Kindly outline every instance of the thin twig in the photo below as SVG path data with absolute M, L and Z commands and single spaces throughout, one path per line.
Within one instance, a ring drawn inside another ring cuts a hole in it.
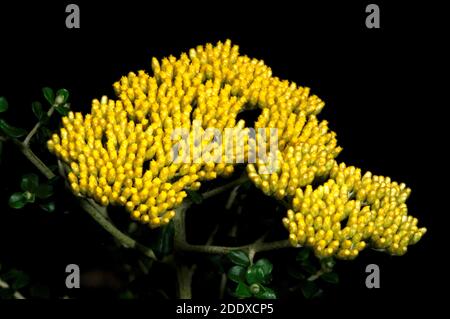
M 247 175 L 245 175 L 229 183 L 206 192 L 202 194 L 203 198 L 206 199 L 215 196 L 228 190 L 238 185 L 240 185 L 247 181 L 248 181 L 248 179 Z
M 230 193 L 230 194 L 227 200 L 225 207 L 226 210 L 230 210 L 237 196 L 239 188 L 240 185 L 236 186 L 235 186 Z
M 174 246 L 175 250 L 187 252 L 192 252 L 212 254 L 226 254 L 232 251 L 239 250 L 249 251 L 253 249 L 255 254 L 259 252 L 281 249 L 291 247 L 289 240 L 283 240 L 271 242 L 265 242 L 260 238 L 252 244 L 234 247 L 222 246 L 189 244 L 186 239 L 185 220 L 185 212 L 191 204 L 187 203 L 177 208 L 175 216 L 173 220 L 174 224 Z
M 214 246 L 194 245 L 186 243 L 178 246 L 178 249 L 184 251 L 189 252 L 193 252 L 211 254 L 227 254 L 232 251 L 241 250 L 248 251 L 253 250 L 255 254 L 259 252 L 269 251 L 274 250 L 292 247 L 288 240 L 282 240 L 278 241 L 264 243 L 256 244 L 255 243 L 247 245 L 233 247 L 225 246 Z
M 135 240 L 123 233 L 110 222 L 108 221 L 102 213 L 95 208 L 94 204 L 87 199 L 81 199 L 80 202 L 81 207 L 92 217 L 108 232 L 114 237 L 124 246 L 128 248 L 134 248 L 141 252 L 146 256 L 154 260 L 157 259 L 153 251 L 149 248 L 139 243 Z
M 32 138 L 37 132 L 40 127 L 41 127 L 42 123 L 40 120 L 33 128 L 26 137 L 23 142 L 24 146 L 28 146 Z M 53 113 L 55 109 L 53 105 L 48 111 L 47 113 L 47 117 L 50 118 Z
M 317 279 L 321 276 L 326 272 L 324 269 L 321 269 L 319 270 L 315 273 L 311 275 L 311 276 L 307 278 L 307 281 L 313 281 Z
M 221 276 L 220 286 L 219 291 L 219 299 L 223 299 L 225 294 L 226 287 L 227 281 L 227 274 L 225 273 L 224 272 Z
M 37 169 L 48 179 L 52 179 L 56 176 L 34 153 L 28 146 L 23 144 L 23 143 L 16 139 L 11 139 L 15 145 L 17 145 L 19 149 L 28 160 L 34 164 Z
M 209 236 L 206 242 L 206 245 L 211 245 L 213 243 L 215 235 L 216 235 L 219 229 L 219 225 L 216 225 L 215 227 Z

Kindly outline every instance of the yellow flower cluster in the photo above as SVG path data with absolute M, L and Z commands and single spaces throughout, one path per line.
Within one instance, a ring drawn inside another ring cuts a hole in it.
M 319 123 L 315 115 L 306 116 L 301 110 L 298 114 L 290 112 L 289 116 L 281 116 L 276 124 L 278 128 L 278 134 L 281 138 L 279 139 L 277 157 L 272 160 L 266 161 L 258 160 L 256 165 L 249 163 L 247 167 L 248 176 L 253 182 L 258 187 L 267 195 L 274 195 L 277 199 L 281 199 L 287 196 L 294 196 L 297 189 L 310 184 L 317 178 L 323 178 L 328 175 L 335 162 L 334 158 L 340 153 L 341 149 L 337 144 L 334 131 L 329 133 L 326 120 Z M 266 125 L 266 112 L 263 112 L 257 123 L 257 127 L 260 125 Z M 268 173 L 271 165 L 275 168 L 275 172 Z M 274 114 L 278 114 L 277 110 L 273 110 Z
M 63 125 L 59 135 L 55 133 L 48 142 L 48 149 L 67 163 L 71 170 L 67 177 L 75 194 L 93 198 L 102 205 L 124 205 L 134 218 L 155 227 L 168 223 L 175 214 L 174 210 L 186 196 L 185 189 L 198 189 L 202 181 L 230 175 L 234 169 L 234 163 L 247 158 L 250 145 L 248 130 L 242 120 L 236 123 L 237 114 L 249 107 L 259 106 L 267 109 L 263 114 L 260 121 L 269 121 L 274 128 L 285 124 L 284 119 L 291 112 L 300 112 L 299 117 L 319 112 L 324 104 L 315 96 L 309 97 L 308 90 L 272 77 L 270 68 L 261 61 L 238 55 L 238 46 L 233 46 L 229 40 L 214 47 L 210 44 L 191 49 L 188 54 L 183 53 L 178 60 L 172 56 L 159 60 L 152 58 L 153 77 L 141 70 L 136 74 L 132 72 L 113 85 L 119 100 L 113 100 L 103 97 L 101 101 L 93 100 L 91 114 L 71 113 L 62 119 Z M 243 140 L 242 144 L 221 145 L 213 141 L 214 136 L 206 134 L 196 134 L 196 120 L 202 133 L 205 129 L 214 127 L 223 133 L 224 128 L 238 128 L 242 130 L 234 140 Z M 186 154 L 186 148 L 190 158 L 201 160 L 184 162 L 175 160 Z M 301 128 L 298 124 L 296 130 L 286 129 L 283 136 L 298 134 Z M 179 128 L 188 130 L 188 138 L 176 134 Z M 283 107 L 282 116 L 269 114 L 279 107 Z M 206 144 L 210 147 L 209 151 L 203 151 Z M 320 127 L 316 126 L 310 129 L 315 132 Z M 173 149 L 178 149 L 179 153 L 175 155 Z M 245 154 L 245 158 L 239 158 L 241 154 Z M 296 121 L 291 115 L 290 121 Z
M 405 202 L 411 191 L 403 184 L 391 181 L 389 177 L 373 176 L 369 171 L 361 177 L 361 170 L 352 166 L 347 167 L 342 163 L 333 165 L 330 174 L 330 179 L 323 184 L 314 189 L 309 184 L 304 191 L 298 187 L 292 201 L 292 209 L 288 210 L 287 216 L 283 220 L 284 225 L 289 229 L 290 234 L 289 238 L 293 246 L 304 245 L 312 247 L 318 257 L 327 257 L 335 255 L 342 259 L 354 259 L 360 251 L 366 247 L 366 242 L 370 243 L 373 248 L 385 250 L 394 255 L 403 255 L 407 250 L 407 246 L 418 242 L 427 229 L 417 227 L 417 219 L 407 215 L 407 207 Z
M 133 218 L 154 227 L 167 224 L 175 214 L 175 209 L 187 197 L 186 190 L 198 190 L 203 181 L 230 176 L 236 163 L 247 163 L 248 178 L 266 194 L 290 202 L 292 207 L 283 221 L 289 231 L 291 244 L 312 246 L 319 257 L 335 255 L 340 258 L 354 258 L 367 242 L 377 248 L 400 255 L 406 252 L 407 245 L 417 242 L 426 230 L 417 228 L 417 219 L 407 216 L 406 200 L 410 189 L 384 178 L 367 173 L 362 177 L 359 169 L 337 164 L 335 160 L 341 150 L 336 141 L 336 134 L 328 129 L 328 122 L 316 119 L 325 103 L 306 88 L 273 76 L 270 68 L 259 60 L 239 55 L 239 48 L 228 40 L 214 45 L 197 46 L 177 58 L 171 56 L 160 60 L 153 58 L 151 62 L 152 76 L 144 71 L 131 72 L 113 85 L 117 99 L 93 100 L 91 112 L 85 115 L 71 112 L 62 119 L 63 128 L 48 141 L 48 148 L 69 166 L 68 180 L 75 195 L 93 198 L 102 205 L 124 205 Z M 253 128 L 246 127 L 245 122 L 236 118 L 239 112 L 260 107 L 261 113 Z M 237 129 L 231 140 L 226 138 L 228 128 Z M 315 189 L 310 185 L 319 181 L 327 181 Z M 223 142 L 217 140 L 214 132 L 220 132 Z

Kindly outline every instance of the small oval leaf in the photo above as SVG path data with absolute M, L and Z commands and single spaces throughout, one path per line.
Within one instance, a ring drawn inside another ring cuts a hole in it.
M 244 283 L 242 282 L 240 282 L 236 288 L 235 292 L 235 296 L 239 298 L 247 298 L 252 296 L 252 294 L 249 287 Z
M 5 111 L 8 110 L 8 103 L 6 99 L 7 98 L 1 97 L 0 98 L 0 113 Z
M 35 174 L 25 174 L 27 175 L 23 175 L 21 181 L 21 188 L 23 191 L 27 191 L 31 193 L 34 193 L 37 189 L 39 185 L 39 180 L 37 175 Z
M 275 299 L 277 298 L 275 293 L 272 289 L 265 287 L 265 288 L 261 290 L 258 294 L 254 295 L 259 299 Z
M 55 101 L 55 97 L 53 89 L 52 89 L 48 87 L 44 87 L 42 90 L 43 94 L 45 98 L 50 104 L 51 105 L 53 105 Z
M 39 121 L 42 120 L 42 119 L 44 112 L 43 108 L 40 102 L 36 101 L 32 103 L 32 110 L 35 115 Z
M 338 284 L 339 282 L 339 277 L 337 273 L 333 272 L 330 272 L 322 274 L 320 278 L 325 281 L 332 284 Z
M 249 267 L 246 273 L 246 279 L 248 284 L 263 283 L 265 282 L 265 277 L 266 277 L 262 268 L 262 267 L 255 265 L 253 265 Z
M 233 251 L 228 254 L 228 257 L 234 264 L 246 267 L 250 264 L 250 261 L 248 256 L 244 251 L 240 250 L 235 250 L 237 251 Z
M 17 128 L 10 125 L 5 121 L 2 119 L 0 119 L 0 128 L 4 133 L 10 137 L 17 138 L 24 136 L 26 133 L 26 131 L 25 130 L 21 128 Z
M 238 283 L 245 280 L 246 269 L 243 267 L 238 265 L 234 265 L 236 266 L 231 267 L 228 272 L 228 278 L 233 281 L 237 283 Z
M 45 211 L 50 212 L 54 212 L 56 207 L 55 208 L 55 203 L 53 202 L 48 202 L 50 203 L 45 203 L 40 205 L 41 208 Z
M 268 259 L 264 258 L 260 259 L 254 264 L 257 266 L 261 267 L 265 276 L 269 276 L 273 269 L 273 265 L 272 264 Z
M 13 194 L 12 194 L 9 199 L 9 205 L 11 208 L 18 209 L 22 208 L 26 205 L 27 201 L 27 200 L 23 194 L 24 193 L 17 192 Z
M 319 293 L 319 289 L 315 283 L 311 281 L 305 281 L 301 286 L 301 290 L 303 294 L 306 299 L 310 299 L 317 295 Z
M 296 261 L 298 262 L 302 262 L 308 259 L 308 258 L 310 254 L 310 250 L 306 248 L 301 248 L 296 257 Z
M 41 199 L 45 199 L 53 195 L 53 186 L 48 184 L 42 184 L 40 185 L 39 185 L 36 191 L 36 196 Z
M 69 109 L 63 105 L 59 105 L 55 107 L 56 111 L 61 115 L 64 116 L 68 115 L 69 111 Z

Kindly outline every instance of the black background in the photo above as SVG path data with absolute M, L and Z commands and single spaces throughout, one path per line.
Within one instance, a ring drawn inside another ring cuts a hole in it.
M 397 6 L 378 1 L 381 11 L 381 29 L 366 29 L 365 24 L 367 2 L 300 4 L 296 6 L 278 1 L 266 3 L 214 2 L 158 5 L 153 1 L 97 2 L 77 1 L 81 11 L 81 29 L 65 28 L 65 7 L 69 2 L 0 4 L 0 96 L 7 96 L 10 106 L 9 119 L 30 127 L 34 124 L 29 104 L 38 97 L 43 86 L 67 88 L 71 93 L 72 108 L 86 112 L 90 107 L 90 101 L 103 95 L 113 96 L 112 83 L 128 72 L 142 69 L 149 70 L 152 55 L 160 58 L 172 54 L 176 56 L 194 46 L 229 38 L 240 47 L 240 53 L 263 60 L 272 68 L 274 75 L 308 87 L 327 103 L 320 117 L 328 120 L 344 150 L 337 159 L 407 184 L 413 191 L 408 202 L 410 214 L 419 218 L 419 224 L 428 228 L 426 236 L 403 257 L 391 257 L 382 253 L 364 252 L 356 261 L 343 264 L 340 269 L 342 283 L 323 303 L 341 301 L 339 309 L 345 313 L 361 304 L 381 308 L 386 307 L 411 308 L 437 301 L 442 294 L 437 289 L 445 276 L 439 226 L 441 216 L 448 213 L 440 199 L 438 179 L 444 179 L 445 158 L 439 155 L 446 145 L 439 140 L 445 132 L 438 119 L 445 103 L 433 101 L 441 69 L 438 46 L 438 19 L 434 14 L 442 9 L 433 5 L 403 3 Z M 44 272 L 50 281 L 64 280 L 64 265 L 71 263 L 101 264 L 111 262 L 102 260 L 101 241 L 97 242 L 98 228 L 86 217 L 29 217 L 14 212 L 0 211 L 0 257 L 20 262 L 24 268 Z M 364 286 L 365 266 L 371 262 L 381 266 L 381 289 L 369 290 Z M 11 178 L 11 190 L 16 186 L 13 164 L 20 165 L 21 159 L 15 158 L 13 162 L 1 166 L 1 179 Z

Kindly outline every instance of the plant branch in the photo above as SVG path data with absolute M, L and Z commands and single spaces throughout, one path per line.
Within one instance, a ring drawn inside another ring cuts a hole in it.
M 95 204 L 90 202 L 90 200 L 86 199 L 81 199 L 80 202 L 81 207 L 92 217 L 108 232 L 114 237 L 124 246 L 128 248 L 134 248 L 143 253 L 143 254 L 151 259 L 155 260 L 157 259 L 153 251 L 149 248 L 139 243 L 135 240 L 122 232 L 106 219 L 104 215 L 94 206 Z
M 189 266 L 183 263 L 177 263 L 176 270 L 177 275 L 178 291 L 178 298 L 181 299 L 192 299 L 192 290 L 191 292 L 192 279 L 194 272 L 196 268 L 196 265 Z
M 227 282 L 227 275 L 226 273 L 222 273 L 221 278 L 219 290 L 219 299 L 223 299 L 225 295 L 226 286 Z
M 192 245 L 188 243 L 186 239 L 185 218 L 185 213 L 188 207 L 193 203 L 186 201 L 177 210 L 174 219 L 174 226 L 175 230 L 174 239 L 174 251 L 192 252 L 214 254 L 226 254 L 235 250 L 245 250 L 253 255 L 260 252 L 290 247 L 289 240 L 284 240 L 272 242 L 265 242 L 262 240 L 258 240 L 251 244 L 237 247 L 231 247 L 208 245 Z M 117 239 L 124 247 L 134 248 L 140 251 L 149 258 L 156 260 L 154 252 L 149 248 L 142 245 L 116 228 L 96 206 L 96 204 L 87 199 L 82 198 L 80 201 L 81 207 L 97 221 L 103 228 Z M 49 179 L 54 178 L 55 174 L 32 152 L 28 145 L 29 141 L 34 133 L 30 133 L 23 143 L 15 139 L 11 140 L 18 146 L 20 150 L 36 167 L 39 171 Z M 196 268 L 183 265 L 177 268 L 177 275 L 187 277 L 180 282 L 180 297 L 190 297 L 190 286 L 193 272 Z M 209 191 L 202 194 L 204 199 L 215 196 L 235 187 L 247 181 L 248 177 L 245 175 L 229 183 Z M 185 286 L 189 284 L 188 288 Z
M 263 242 L 264 237 L 260 238 L 253 243 L 248 245 L 234 247 L 207 245 L 197 245 L 189 244 L 186 239 L 185 218 L 186 211 L 191 204 L 187 203 L 180 206 L 176 211 L 174 219 L 174 246 L 175 250 L 187 252 L 192 252 L 212 254 L 226 254 L 234 250 L 254 251 L 254 254 L 261 252 L 291 247 L 289 240 L 283 240 L 271 242 Z
M 180 299 L 192 299 L 192 293 L 191 289 L 193 272 L 196 268 L 190 267 L 183 262 L 179 261 L 175 263 L 176 275 L 177 275 L 178 297 Z M 186 244 L 185 219 L 185 213 L 187 209 L 190 205 L 190 203 L 185 203 L 176 209 L 176 214 L 173 220 L 174 226 L 174 251 L 180 251 L 180 247 Z
M 26 137 L 23 142 L 24 146 L 28 146 L 32 138 L 36 133 L 41 126 L 41 121 L 39 121 L 33 128 Z M 50 118 L 53 113 L 55 109 L 53 105 L 48 111 L 47 113 L 47 117 Z
M 206 192 L 201 195 L 205 199 L 215 196 L 237 186 L 242 184 L 247 181 L 248 181 L 248 177 L 249 176 L 245 175 L 241 177 L 222 186 L 216 188 L 212 190 Z
M 35 166 L 47 179 L 51 179 L 55 177 L 56 176 L 34 153 L 28 146 L 16 139 L 12 139 L 13 143 L 18 146 L 19 149 L 22 153 L 31 163 L 35 165 Z
M 184 244 L 178 247 L 180 250 L 188 252 L 193 252 L 211 254 L 227 254 L 232 251 L 243 250 L 249 252 L 252 250 L 255 253 L 280 249 L 287 248 L 291 247 L 291 246 L 288 240 L 280 240 L 280 241 L 257 243 L 246 245 L 233 247 L 225 246 L 208 246 L 200 245 Z
M 311 276 L 307 278 L 307 281 L 314 281 L 323 275 L 326 271 L 323 269 L 318 270 L 316 273 L 315 273 L 311 275 Z

